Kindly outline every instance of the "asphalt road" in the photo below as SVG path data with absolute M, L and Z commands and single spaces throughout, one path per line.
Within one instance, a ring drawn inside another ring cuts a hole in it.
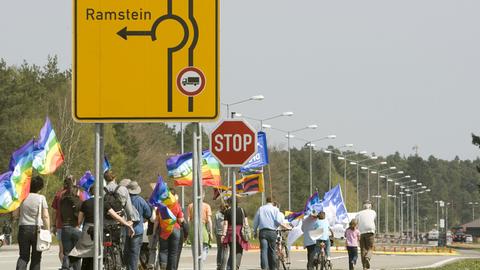
M 460 251 L 459 255 L 449 256 L 431 256 L 409 255 L 374 255 L 372 262 L 372 269 L 417 269 L 423 267 L 427 267 L 438 266 L 448 261 L 464 258 L 471 258 L 473 257 L 480 258 L 480 253 L 472 251 Z M 15 269 L 16 262 L 18 257 L 18 246 L 5 246 L 0 249 L 0 269 L 5 270 Z M 58 247 L 53 246 L 52 249 L 42 255 L 42 264 L 41 269 L 59 269 L 60 264 L 57 255 Z M 260 269 L 259 262 L 259 250 L 253 250 L 244 253 L 242 261 L 241 269 Z M 292 262 L 291 269 L 306 269 L 306 251 L 300 250 L 294 250 L 292 253 Z M 334 269 L 348 269 L 347 257 L 347 253 L 341 252 L 333 252 L 332 259 Z M 192 269 L 192 257 L 190 249 L 186 248 L 182 254 L 181 262 L 178 268 L 182 270 Z M 204 269 L 209 270 L 216 269 L 215 256 L 216 250 L 212 249 L 209 254 Z M 356 269 L 362 269 L 360 261 L 358 261 Z

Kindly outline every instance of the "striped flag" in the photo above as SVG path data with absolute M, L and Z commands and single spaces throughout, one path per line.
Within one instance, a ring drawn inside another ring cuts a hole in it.
M 40 132 L 39 138 L 35 143 L 35 150 L 33 163 L 33 167 L 37 170 L 39 174 L 45 175 L 54 173 L 58 167 L 62 164 L 64 160 L 64 156 L 54 130 L 53 129 L 49 118 L 47 117 L 45 123 Z

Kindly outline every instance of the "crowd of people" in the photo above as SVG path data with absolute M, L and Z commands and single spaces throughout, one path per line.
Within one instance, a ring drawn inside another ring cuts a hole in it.
M 189 240 L 192 244 L 194 219 L 192 203 L 184 211 L 178 202 L 178 196 L 173 188 L 169 190 L 176 198 L 175 205 L 170 209 L 176 220 L 172 231 L 167 235 L 162 234 L 159 218 L 160 213 L 140 195 L 142 191 L 137 182 L 125 179 L 118 182 L 112 171 L 108 170 L 103 174 L 106 184 L 104 192 L 104 228 L 110 228 L 112 240 L 120 244 L 125 269 L 136 270 L 141 265 L 143 269 L 161 269 L 174 270 L 178 268 L 184 241 Z M 42 253 L 36 250 L 38 226 L 50 230 L 56 235 L 59 245 L 59 259 L 60 269 L 71 270 L 82 270 L 93 269 L 94 245 L 94 186 L 89 189 L 90 198 L 84 201 L 80 199 L 80 191 L 73 176 L 65 178 L 62 188 L 56 193 L 51 206 L 55 211 L 51 223 L 48 212 L 48 204 L 45 196 L 39 194 L 44 185 L 44 181 L 39 175 L 31 179 L 30 193 L 13 216 L 18 219 L 18 233 L 19 255 L 16 270 L 26 269 L 29 263 L 32 270 L 40 269 Z M 213 216 L 211 205 L 203 201 L 200 222 L 203 242 L 198 249 L 202 261 L 206 260 L 212 241 L 217 243 L 216 261 L 218 270 L 226 270 L 240 269 L 244 250 L 248 250 L 250 237 L 246 236 L 250 227 L 245 209 L 237 204 L 235 230 L 232 225 L 233 211 L 229 200 L 223 201 Z M 277 249 L 277 231 L 282 228 L 287 230 L 291 229 L 291 225 L 279 209 L 279 205 L 271 198 L 267 198 L 267 203 L 258 209 L 253 220 L 253 238 L 258 238 L 260 245 L 260 269 L 275 270 L 279 267 Z M 375 224 L 375 213 L 371 208 L 371 204 L 368 200 L 355 219 L 351 220 L 348 228 L 345 232 L 346 246 L 349 257 L 349 269 L 354 269 L 357 259 L 359 246 L 363 269 L 370 269 L 371 252 L 374 244 Z M 318 256 L 320 243 L 324 242 L 326 258 L 330 261 L 330 250 L 332 231 L 324 212 L 311 211 L 303 220 L 302 229 L 304 236 L 304 246 L 307 251 L 307 269 L 314 269 L 314 261 Z M 236 266 L 231 266 L 235 255 Z M 233 244 L 233 234 L 237 236 Z

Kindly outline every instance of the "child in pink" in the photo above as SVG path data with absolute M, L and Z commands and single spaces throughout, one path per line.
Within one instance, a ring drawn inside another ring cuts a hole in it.
M 353 270 L 356 263 L 356 261 L 358 257 L 358 249 L 360 238 L 360 233 L 358 229 L 357 228 L 357 221 L 354 219 L 352 219 L 349 224 L 349 228 L 347 228 L 345 232 L 346 246 L 348 252 L 349 260 L 349 270 Z

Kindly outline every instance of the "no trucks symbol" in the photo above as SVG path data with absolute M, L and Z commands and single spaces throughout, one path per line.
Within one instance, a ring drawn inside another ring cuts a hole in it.
M 215 120 L 219 114 L 219 79 L 218 72 L 219 54 L 218 50 L 219 36 L 219 0 L 80 0 L 74 0 L 74 57 L 73 74 L 74 78 L 72 110 L 74 118 L 81 122 L 149 122 L 180 121 L 196 122 Z
M 177 87 L 181 92 L 187 96 L 195 96 L 201 93 L 201 91 L 205 88 L 206 82 L 205 76 L 202 71 L 197 68 L 193 67 L 187 67 L 180 72 L 177 77 Z

